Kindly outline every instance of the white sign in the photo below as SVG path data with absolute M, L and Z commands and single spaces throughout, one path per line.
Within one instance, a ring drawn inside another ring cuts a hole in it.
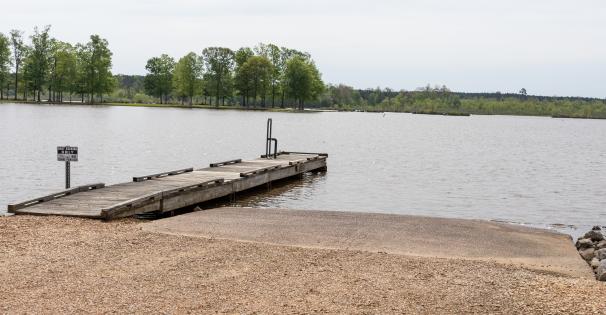
M 58 146 L 57 149 L 57 157 L 58 161 L 78 161 L 78 147 L 64 146 Z

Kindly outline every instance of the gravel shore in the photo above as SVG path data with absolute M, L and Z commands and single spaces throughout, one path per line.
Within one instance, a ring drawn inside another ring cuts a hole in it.
M 450 313 L 539 314 L 606 314 L 606 284 L 589 279 L 566 276 L 556 273 L 526 269 L 519 266 L 483 261 L 408 256 L 350 250 L 316 249 L 161 234 L 143 231 L 144 222 L 131 219 L 108 222 L 72 218 L 16 216 L 0 218 L 0 313 L 373 313 L 377 314 L 396 313 L 445 314 Z

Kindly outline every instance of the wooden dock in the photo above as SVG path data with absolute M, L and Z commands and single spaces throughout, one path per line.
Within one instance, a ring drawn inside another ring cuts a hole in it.
M 246 161 L 239 159 L 209 164 L 208 168 L 198 169 L 190 168 L 143 176 L 134 177 L 132 182 L 107 186 L 102 183 L 80 186 L 46 196 L 8 206 L 8 212 L 16 214 L 53 215 L 83 217 L 107 220 L 151 212 L 162 213 L 179 209 L 231 195 L 278 180 L 300 175 L 307 172 L 326 170 L 327 153 L 280 152 L 274 159 L 263 156 L 257 159 Z

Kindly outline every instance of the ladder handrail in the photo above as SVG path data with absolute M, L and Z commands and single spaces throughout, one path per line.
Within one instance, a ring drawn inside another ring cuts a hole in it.
M 272 135 L 273 123 L 272 118 L 268 118 L 267 122 L 266 139 L 266 146 L 265 157 L 269 159 L 273 154 L 273 159 L 277 158 L 277 150 L 278 142 L 277 138 L 273 138 Z M 271 144 L 273 141 L 274 143 L 274 148 L 273 153 L 272 155 L 272 151 Z

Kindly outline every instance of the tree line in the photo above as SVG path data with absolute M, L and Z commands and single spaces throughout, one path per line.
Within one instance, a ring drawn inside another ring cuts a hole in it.
M 223 47 L 206 47 L 198 53 L 190 52 L 177 60 L 166 54 L 150 58 L 145 65 L 146 75 L 112 75 L 112 54 L 107 40 L 92 34 L 88 42 L 72 44 L 50 37 L 50 25 L 40 29 L 36 27 L 28 38 L 22 31 L 12 30 L 6 35 L 0 33 L 0 99 L 8 99 L 41 102 L 44 96 L 48 102 L 68 102 L 96 103 L 106 101 L 136 103 L 163 103 L 195 105 L 261 107 L 292 106 L 299 109 L 306 107 L 342 110 L 387 111 L 430 113 L 542 115 L 595 118 L 606 118 L 606 100 L 593 98 L 530 96 L 524 87 L 517 93 L 474 93 L 454 92 L 443 86 L 425 86 L 412 91 L 398 91 L 387 88 L 357 89 L 343 84 L 326 86 L 316 65 L 309 53 L 271 44 L 260 44 L 235 50 Z
M 0 99 L 8 98 L 12 89 L 14 101 L 20 99 L 26 101 L 30 100 L 40 102 L 43 94 L 49 102 L 63 102 L 67 97 L 71 100 L 73 95 L 79 97 L 81 102 L 90 102 L 103 101 L 103 95 L 113 91 L 116 83 L 111 71 L 112 63 L 112 53 L 109 49 L 107 40 L 97 35 L 91 35 L 88 42 L 73 44 L 50 37 L 50 25 L 43 28 L 35 27 L 32 35 L 26 38 L 23 31 L 17 30 L 11 30 L 8 36 L 0 33 L 0 92 Z M 15 71 L 10 72 L 13 66 Z
M 258 106 L 265 107 L 278 105 L 283 108 L 290 99 L 298 109 L 303 109 L 306 102 L 317 99 L 325 88 L 319 71 L 309 54 L 285 47 L 262 43 L 253 48 L 244 47 L 235 51 L 224 47 L 207 47 L 198 54 L 191 52 L 177 60 L 165 54 L 149 59 L 145 67 L 148 73 L 144 77 L 144 89 L 146 94 L 156 97 L 160 103 L 175 101 L 192 105 L 196 97 L 201 98 L 203 103 L 216 106 L 232 104 L 236 101 L 243 107 Z
M 116 89 L 125 90 L 130 102 L 137 96 L 143 102 L 194 104 L 255 106 L 268 107 L 285 107 L 287 102 L 302 110 L 307 102 L 315 100 L 326 90 L 321 75 L 309 53 L 271 44 L 260 44 L 253 48 L 245 47 L 235 50 L 224 47 L 206 47 L 200 53 L 190 52 L 177 60 L 166 54 L 151 58 L 147 61 L 145 68 L 147 73 L 142 80 L 137 76 L 120 75 L 114 76 L 111 71 L 112 65 L 112 54 L 107 40 L 93 34 L 87 43 L 72 44 L 50 37 L 50 25 L 41 29 L 35 27 L 32 35 L 26 38 L 23 31 L 11 30 L 8 36 L 0 33 L 0 99 L 8 99 L 10 91 L 14 100 L 33 101 L 41 102 L 44 95 L 48 102 L 74 101 L 71 96 L 76 96 L 79 102 L 95 103 L 107 101 L 104 96 L 115 100 Z M 144 95 L 132 95 L 131 91 L 140 92 L 141 88 Z M 155 97 L 155 102 L 144 96 Z
M 337 85 L 328 85 L 324 93 L 319 97 L 317 102 L 310 104 L 310 107 L 327 108 L 339 110 L 355 110 L 377 112 L 402 112 L 440 114 L 470 114 L 529 115 L 582 118 L 606 118 L 606 99 L 579 97 L 566 97 L 529 95 L 526 89 L 522 88 L 518 93 L 503 93 L 499 92 L 483 93 L 476 93 L 454 92 L 445 86 L 427 86 L 418 88 L 412 91 L 396 91 L 388 88 L 358 89 L 342 84 Z

